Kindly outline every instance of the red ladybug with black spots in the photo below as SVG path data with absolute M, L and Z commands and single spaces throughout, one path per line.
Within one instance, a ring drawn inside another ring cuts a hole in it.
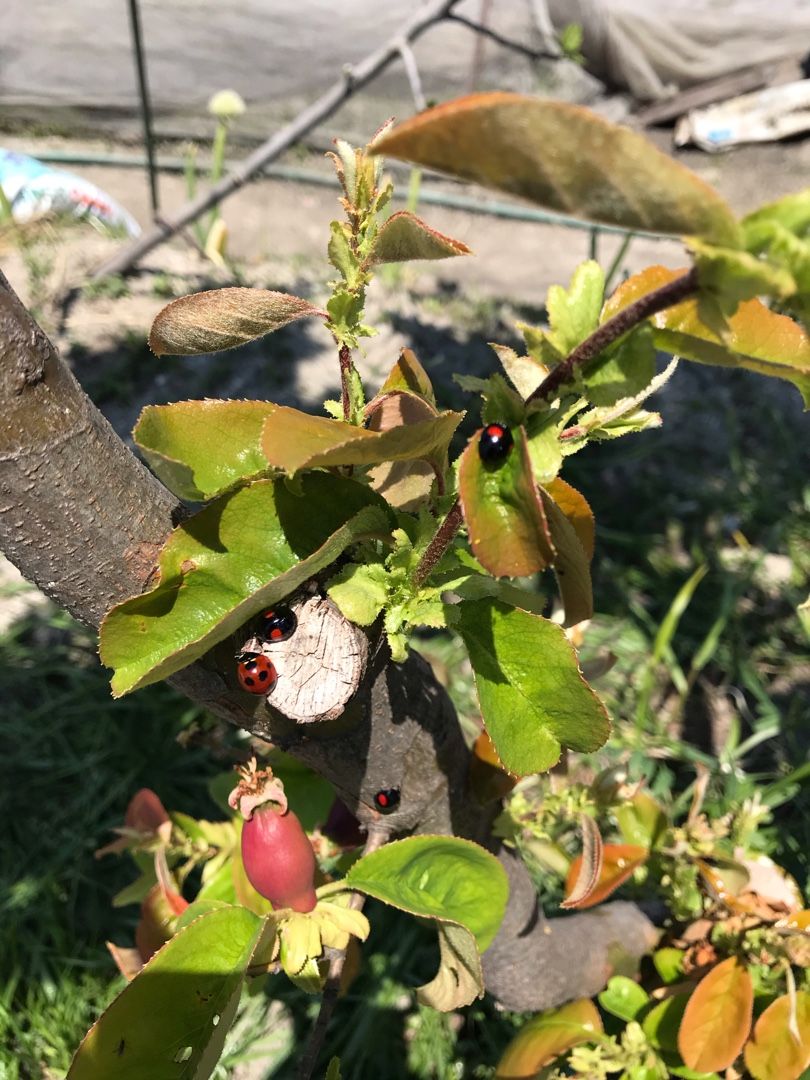
M 237 663 L 237 679 L 242 689 L 252 694 L 267 694 L 271 692 L 277 683 L 278 676 L 274 665 L 270 659 L 263 654 L 244 653 L 239 656 Z

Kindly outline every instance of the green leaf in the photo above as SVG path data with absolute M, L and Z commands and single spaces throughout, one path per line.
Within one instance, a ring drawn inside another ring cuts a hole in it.
M 741 368 L 792 382 L 803 396 L 806 407 L 810 407 L 810 339 L 804 329 L 789 318 L 771 311 L 757 299 L 744 301 L 729 320 L 724 339 L 700 321 L 697 302 L 692 298 L 652 317 L 655 344 L 659 348 L 690 360 L 712 365 Z M 655 265 L 629 279 L 620 286 L 604 306 L 603 322 L 641 297 L 684 273 Z
M 177 920 L 176 931 L 178 933 L 185 929 L 189 924 L 198 918 L 213 911 L 234 906 L 222 900 L 202 898 L 195 901 L 186 908 Z
M 739 302 L 761 295 L 773 296 L 780 299 L 789 298 L 796 290 L 796 284 L 788 270 L 756 257 L 749 252 L 719 247 L 693 239 L 688 242 L 698 271 L 700 287 L 717 297 L 725 314 L 732 314 Z
M 408 161 L 514 194 L 554 210 L 631 229 L 701 236 L 719 245 L 739 246 L 739 228 L 729 207 L 714 189 L 636 132 L 609 123 L 587 109 L 562 102 L 500 92 L 470 95 L 432 108 L 393 128 L 372 144 L 372 152 Z
M 434 260 L 473 254 L 466 245 L 435 230 L 409 211 L 403 210 L 392 214 L 377 232 L 366 260 L 366 265 L 373 265 L 418 260 Z
M 261 449 L 261 435 L 264 422 L 275 406 L 261 401 L 204 400 L 179 402 L 161 406 L 145 406 L 133 431 L 134 441 L 157 476 L 179 497 L 196 501 L 207 500 L 226 490 L 241 480 L 255 477 L 268 470 L 268 463 Z
M 591 752 L 603 745 L 611 729 L 606 710 L 579 671 L 576 654 L 561 627 L 541 617 L 489 599 L 462 602 L 455 625 L 467 646 L 474 674 L 482 715 L 488 732 L 506 769 L 520 775 L 548 770 L 559 759 L 563 745 L 582 752 Z
M 590 999 L 584 998 L 569 1003 L 558 1009 L 546 1011 L 528 1021 L 511 1041 L 498 1064 L 495 1076 L 498 1080 L 533 1080 L 541 1069 L 573 1047 L 584 1042 L 596 1041 L 603 1030 L 602 1020 L 596 1007 Z
M 376 432 L 334 420 L 310 415 L 288 407 L 276 406 L 266 421 L 262 438 L 262 448 L 270 464 L 293 476 L 298 470 L 340 465 L 374 465 L 386 461 L 421 459 L 431 460 L 444 454 L 455 430 L 464 414 L 450 411 L 442 412 L 432 419 Z
M 562 286 L 554 285 L 548 289 L 546 304 L 551 330 L 549 337 L 555 348 L 564 356 L 568 354 L 597 328 L 604 297 L 605 277 L 601 265 L 589 259 L 577 267 L 572 277 L 567 292 Z
M 412 914 L 464 926 L 474 936 L 479 951 L 484 952 L 493 941 L 502 921 L 508 894 L 508 883 L 505 871 L 495 856 L 470 841 L 448 836 L 416 836 L 390 843 L 357 861 L 349 870 L 345 879 L 347 887 L 364 893 Z
M 484 994 L 485 989 L 479 953 L 474 936 L 466 927 L 452 923 L 439 923 L 438 928 L 440 955 L 440 965 L 438 973 L 431 982 L 417 988 L 417 1001 L 445 1013 L 465 1007 Z
M 345 567 L 328 583 L 327 593 L 346 618 L 359 626 L 369 626 L 375 621 L 386 603 L 388 574 L 379 562 L 364 565 L 350 564 Z
M 677 981 L 683 974 L 684 951 L 678 948 L 669 946 L 660 948 L 653 953 L 652 959 L 657 972 L 664 983 L 668 985 Z
M 788 195 L 776 201 L 763 206 L 745 216 L 741 221 L 746 249 L 754 250 L 753 240 L 759 227 L 764 224 L 777 224 L 797 236 L 805 234 L 810 228 L 810 187 L 799 192 Z
M 588 367 L 583 377 L 584 395 L 591 404 L 602 408 L 614 406 L 621 401 L 641 397 L 654 380 L 656 372 L 656 352 L 652 328 L 643 323 L 605 352 L 601 358 Z
M 673 359 L 664 370 L 647 382 L 641 390 L 632 397 L 621 398 L 610 406 L 593 408 L 579 415 L 576 422 L 576 428 L 582 433 L 579 442 L 570 438 L 565 441 L 565 452 L 570 453 L 574 449 L 583 447 L 588 439 L 610 439 L 661 425 L 660 414 L 648 412 L 638 407 L 642 402 L 668 382 L 678 367 L 678 359 Z
M 125 988 L 86 1035 L 75 1056 L 68 1073 L 69 1080 L 144 1080 L 205 1080 L 213 1071 L 234 1015 L 244 978 L 262 927 L 262 921 L 243 908 L 227 907 L 204 914 L 175 935 Z
M 548 367 L 540 363 L 531 356 L 519 355 L 510 347 L 491 342 L 490 345 L 496 353 L 506 374 L 511 382 L 523 399 L 527 398 L 537 389 L 549 372 Z
M 149 346 L 156 355 L 199 355 L 230 349 L 268 334 L 298 319 L 310 316 L 324 317 L 324 313 L 302 298 L 283 293 L 251 288 L 230 287 L 196 293 L 173 301 L 158 314 L 153 323 L 149 338 Z
M 616 818 L 620 833 L 627 843 L 653 848 L 666 830 L 668 825 L 667 817 L 658 801 L 646 791 L 639 791 L 630 799 L 622 802 L 613 808 L 613 813 Z
M 482 462 L 478 448 L 479 431 L 470 441 L 461 456 L 458 475 L 459 496 L 474 555 L 492 575 L 514 577 L 527 576 L 550 565 L 555 553 L 541 497 L 533 476 L 524 428 L 513 428 L 514 446 L 504 461 L 493 463 Z
M 558 474 L 562 465 L 563 455 L 559 438 L 559 423 L 556 418 L 545 413 L 531 416 L 526 424 L 528 453 L 535 482 L 540 485 L 545 485 L 551 482 Z
M 672 1054 L 677 1052 L 678 1031 L 690 996 L 689 992 L 672 995 L 656 1004 L 644 1018 L 642 1025 L 643 1030 L 650 1042 L 655 1048 Z M 678 952 L 682 961 L 683 953 L 679 950 L 673 950 Z
M 353 289 L 359 285 L 361 277 L 360 260 L 351 248 L 349 227 L 341 222 L 333 221 L 330 227 L 331 231 L 328 247 L 328 257 L 330 262 L 339 272 L 349 288 Z
M 625 976 L 619 975 L 610 978 L 606 988 L 598 996 L 599 1004 L 608 1012 L 617 1017 L 626 1021 L 635 1020 L 647 1006 L 650 1000 L 649 996 L 641 986 L 633 980 Z
M 101 662 L 115 669 L 112 685 L 115 697 L 165 678 L 199 658 L 217 642 L 222 641 L 265 606 L 278 602 L 331 563 L 350 545 L 369 532 L 389 531 L 390 525 L 381 500 L 366 487 L 350 480 L 317 473 L 303 478 L 300 496 L 292 494 L 281 480 L 261 480 L 221 497 L 174 530 L 160 554 L 158 586 L 113 608 L 104 619 L 100 635 Z
M 563 604 L 564 616 L 563 625 L 567 627 L 591 618 L 593 614 L 593 594 L 588 556 L 575 529 L 562 510 L 545 490 L 540 490 L 555 552 L 553 567 Z

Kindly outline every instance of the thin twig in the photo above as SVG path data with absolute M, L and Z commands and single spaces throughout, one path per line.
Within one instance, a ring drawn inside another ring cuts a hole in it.
M 341 977 L 346 958 L 346 950 L 338 950 L 331 960 L 318 1015 L 309 1036 L 304 1054 L 298 1066 L 297 1076 L 298 1080 L 310 1080 L 323 1045 L 327 1031 L 339 994 Z M 388 841 L 390 830 L 372 825 L 369 829 L 362 855 L 367 855 L 384 845 Z M 366 896 L 360 893 L 352 893 L 349 904 L 350 908 L 359 911 L 364 907 Z
M 450 545 L 464 519 L 459 499 L 457 498 L 423 554 L 414 572 L 411 583 L 413 589 L 418 589 L 424 582 L 439 562 Z
M 401 54 L 401 43 L 413 41 L 429 28 L 448 17 L 458 0 L 429 0 L 378 50 L 341 72 L 340 76 L 325 93 L 259 147 L 240 164 L 207 191 L 183 206 L 174 216 L 159 224 L 115 255 L 95 272 L 92 280 L 127 272 L 138 260 L 239 189 L 259 172 L 331 115 L 355 92 L 373 79 Z
M 399 46 L 399 50 L 403 63 L 413 99 L 416 112 L 423 112 L 427 107 L 427 103 L 422 86 L 421 79 L 415 55 L 409 43 L 403 39 Z
M 566 359 L 556 366 L 528 398 L 527 403 L 539 400 L 548 400 L 554 397 L 561 386 L 574 380 L 579 371 L 614 342 L 647 318 L 686 299 L 698 289 L 698 275 L 695 267 L 680 277 L 641 297 L 603 324 L 570 353 Z
M 533 49 L 511 39 L 506 38 L 490 28 L 465 17 L 454 12 L 448 12 L 446 19 L 462 24 L 481 36 L 489 38 L 504 47 L 512 50 L 530 59 L 536 60 L 543 59 L 559 59 L 559 54 L 548 51 Z

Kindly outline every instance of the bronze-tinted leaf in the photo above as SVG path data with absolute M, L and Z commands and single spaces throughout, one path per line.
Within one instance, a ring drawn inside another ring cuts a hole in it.
M 378 231 L 366 262 L 370 265 L 418 260 L 435 260 L 472 253 L 466 245 L 435 230 L 409 211 L 400 211 L 391 215 Z
M 434 393 L 430 378 L 412 350 L 406 348 L 402 350 L 399 358 L 392 368 L 379 393 L 381 395 L 398 390 L 410 392 L 424 398 L 432 405 L 436 404 Z
M 612 124 L 579 105 L 509 93 L 495 92 L 467 96 L 430 109 L 397 126 L 373 144 L 373 151 L 438 170 L 522 197 L 546 207 L 591 220 L 664 233 L 698 235 L 722 245 L 739 246 L 739 228 L 729 207 L 714 189 L 639 134 Z
M 533 477 L 523 427 L 513 430 L 514 446 L 504 461 L 493 465 L 481 460 L 478 444 L 480 431 L 473 437 L 462 454 L 459 470 L 459 494 L 473 552 L 482 565 L 493 575 L 515 577 L 527 576 L 545 568 L 553 562 L 555 552 L 541 497 Z
M 422 459 L 433 460 L 445 451 L 462 417 L 462 413 L 446 411 L 423 421 L 390 428 L 384 431 L 372 431 L 339 421 L 311 415 L 289 407 L 277 406 L 264 424 L 262 439 L 262 448 L 270 464 L 293 475 L 297 470 L 340 465 L 373 465 L 390 461 Z
M 691 299 L 660 312 L 652 318 L 655 342 L 658 347 L 679 356 L 705 364 L 741 368 L 792 382 L 802 394 L 806 406 L 810 406 L 810 338 L 804 329 L 788 317 L 772 311 L 757 299 L 744 301 L 727 321 L 728 330 L 724 341 L 699 319 L 697 300 Z M 603 322 L 636 300 L 681 275 L 684 271 L 675 271 L 659 266 L 654 266 L 630 278 L 617 289 L 605 305 L 602 316 Z
M 599 883 L 603 864 L 604 845 L 596 821 L 584 813 L 581 817 L 581 828 L 583 844 L 582 852 L 577 861 L 578 867 L 575 878 L 566 882 L 566 896 L 560 907 L 568 909 L 589 906 L 588 901 Z
M 536 1077 L 542 1068 L 573 1047 L 581 1043 L 593 1040 L 603 1029 L 601 1017 L 593 1001 L 584 998 L 569 1003 L 556 1010 L 549 1010 L 529 1020 L 521 1029 L 504 1052 L 496 1071 L 496 1080 L 531 1080 Z
M 579 908 L 589 908 L 597 905 L 618 889 L 649 856 L 649 851 L 641 846 L 626 844 L 604 844 L 602 851 L 602 863 L 597 882 L 586 898 L 575 905 Z M 566 899 L 563 906 L 574 906 L 568 900 L 580 875 L 582 863 L 582 856 L 578 856 L 572 863 L 566 881 Z
M 230 349 L 270 333 L 298 319 L 309 316 L 325 317 L 324 313 L 302 298 L 276 291 L 237 287 L 231 287 L 200 292 L 172 301 L 154 319 L 149 338 L 149 346 L 156 355 L 199 355 Z
M 689 999 L 678 1033 L 678 1049 L 687 1067 L 700 1072 L 713 1072 L 725 1069 L 733 1063 L 741 1051 L 751 1030 L 753 989 L 749 972 L 732 956 L 717 965 L 702 979 Z
M 745 1048 L 745 1063 L 754 1080 L 798 1080 L 810 1063 L 810 993 L 798 991 L 793 1003 L 789 994 L 777 999 L 762 1013 L 757 1021 L 751 1038 Z
M 573 525 L 553 498 L 544 489 L 539 488 L 553 544 L 556 551 L 553 567 L 563 604 L 564 616 L 563 626 L 569 627 L 593 617 L 593 594 L 588 557 Z
M 562 511 L 571 524 L 589 560 L 593 557 L 595 542 L 595 522 L 593 513 L 587 501 L 580 492 L 562 479 L 558 477 L 544 485 L 546 490 Z
M 443 475 L 447 465 L 447 452 L 445 446 L 440 448 L 427 460 L 421 459 L 384 461 L 369 471 L 369 481 L 372 487 L 397 509 L 409 511 L 418 510 L 428 497 L 438 474 Z M 432 404 L 423 397 L 409 391 L 389 390 L 378 395 L 366 409 L 366 426 L 369 431 L 381 432 L 405 425 L 421 423 L 435 419 L 438 414 Z

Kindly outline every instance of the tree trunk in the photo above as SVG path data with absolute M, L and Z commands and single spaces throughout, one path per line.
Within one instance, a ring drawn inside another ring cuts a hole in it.
M 145 588 L 164 540 L 185 511 L 176 500 L 128 450 L 85 394 L 0 272 L 0 548 L 28 579 L 83 623 L 97 628 L 108 608 Z M 172 677 L 171 684 L 214 714 L 286 748 L 330 781 L 362 822 L 377 818 L 373 797 L 378 790 L 397 787 L 401 792 L 401 804 L 387 820 L 396 832 L 456 833 L 488 845 L 490 811 L 478 805 L 466 787 L 469 756 L 452 704 L 423 659 L 413 653 L 403 665 L 392 664 L 385 647 L 377 649 L 359 691 L 338 720 L 312 725 L 295 725 L 260 703 L 248 707 L 212 654 Z M 654 927 L 635 905 L 616 903 L 571 918 L 545 920 L 539 912 L 534 889 L 521 861 L 502 851 L 511 882 L 510 903 L 501 933 L 483 959 L 487 986 L 508 1008 L 536 1011 L 601 989 L 621 954 L 635 959 L 654 942 Z

